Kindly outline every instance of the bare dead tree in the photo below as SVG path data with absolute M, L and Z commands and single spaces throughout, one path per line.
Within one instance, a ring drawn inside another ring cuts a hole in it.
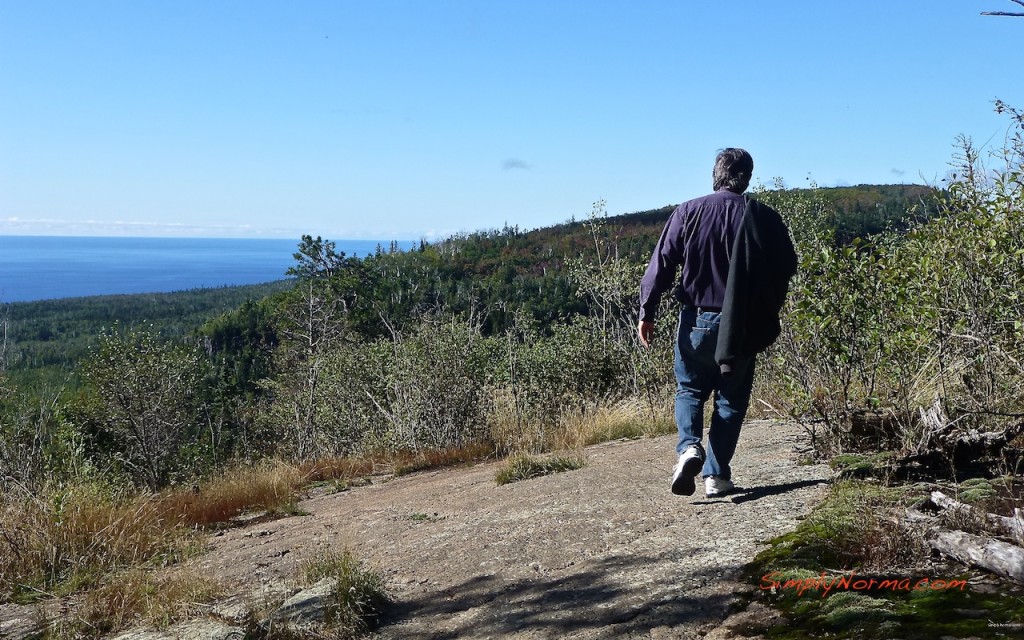
M 993 11 L 991 12 L 982 12 L 981 15 L 992 16 L 1003 16 L 1020 17 L 1024 17 L 1024 12 L 1013 12 Z M 1024 0 L 1009 0 L 1023 7 L 1024 7 Z

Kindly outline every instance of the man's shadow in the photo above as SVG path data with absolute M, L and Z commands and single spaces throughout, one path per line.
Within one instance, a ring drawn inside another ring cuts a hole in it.
M 763 498 L 778 495 L 802 488 L 828 483 L 827 479 L 815 479 L 813 480 L 805 480 L 781 484 L 747 488 L 737 487 L 725 495 L 716 498 L 694 501 L 693 504 L 724 504 L 729 503 L 738 504 Z

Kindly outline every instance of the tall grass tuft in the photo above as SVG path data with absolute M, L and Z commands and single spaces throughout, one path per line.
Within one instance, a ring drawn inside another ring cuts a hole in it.
M 539 453 L 577 448 L 624 438 L 651 437 L 675 432 L 674 420 L 669 410 L 662 413 L 653 412 L 646 401 L 635 396 L 617 401 L 596 400 L 585 402 L 565 403 L 553 421 L 547 422 L 529 420 L 517 411 L 511 394 L 497 394 L 489 417 L 492 439 L 498 452 L 505 455 L 512 455 L 519 452 Z
M 527 454 L 517 454 L 511 457 L 496 475 L 495 480 L 498 485 L 503 485 L 518 481 L 581 468 L 586 464 L 585 457 L 580 453 L 567 453 L 558 455 L 538 456 Z
M 296 491 L 303 481 L 298 469 L 279 463 L 270 463 L 254 467 L 240 467 L 223 473 L 191 489 L 178 489 L 158 494 L 131 495 L 106 486 L 85 483 L 45 488 L 36 495 L 14 484 L 0 498 L 0 602 L 13 599 L 21 601 L 84 590 L 98 586 L 107 574 L 140 565 L 167 565 L 190 553 L 195 545 L 194 529 L 228 521 L 249 509 L 277 512 L 293 510 Z
M 571 449 L 619 439 L 630 439 L 670 434 L 676 432 L 676 427 L 672 416 L 667 413 L 663 415 L 653 415 L 645 403 L 635 397 L 615 403 L 596 403 L 588 407 L 566 412 L 562 417 L 554 448 L 559 449 Z
M 190 489 L 178 489 L 156 499 L 181 526 L 207 526 L 228 521 L 246 511 L 257 510 L 269 512 L 290 512 L 294 510 L 296 491 L 303 485 L 305 477 L 301 469 L 279 462 L 269 462 L 253 466 L 242 466 L 230 469 Z
M 373 460 L 365 457 L 336 456 L 316 459 L 304 462 L 299 465 L 299 471 L 303 479 L 308 482 L 318 482 L 328 480 L 349 480 L 370 475 L 375 471 L 375 465 Z
M 354 636 L 373 628 L 378 623 L 382 610 L 389 598 L 383 579 L 378 573 L 368 568 L 349 550 L 339 551 L 325 551 L 303 563 L 301 570 L 304 581 L 309 585 L 327 578 L 335 582 L 331 606 L 326 620 L 337 636 Z
M 491 443 L 483 441 L 477 441 L 466 445 L 440 448 L 423 449 L 419 451 L 398 451 L 387 456 L 393 467 L 393 474 L 402 475 L 424 469 L 461 464 L 493 458 L 495 454 L 494 447 Z

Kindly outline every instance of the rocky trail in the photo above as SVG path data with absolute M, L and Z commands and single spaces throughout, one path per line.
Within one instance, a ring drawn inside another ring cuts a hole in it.
M 669 490 L 675 436 L 612 442 L 587 448 L 584 468 L 498 487 L 494 478 L 500 462 L 417 473 L 304 500 L 298 507 L 304 514 L 211 534 L 208 552 L 190 562 L 226 583 L 235 596 L 212 609 L 220 618 L 219 632 L 204 637 L 230 637 L 242 611 L 281 600 L 297 591 L 291 585 L 301 563 L 326 549 L 349 549 L 384 576 L 393 601 L 375 638 L 697 638 L 721 634 L 722 622 L 758 584 L 742 575 L 743 566 L 773 537 L 790 530 L 823 497 L 831 471 L 824 465 L 799 465 L 800 451 L 807 449 L 799 426 L 755 420 L 745 425 L 734 463 L 734 480 L 743 490 L 721 499 L 704 499 L 701 485 L 693 497 L 673 496 Z M 200 636 L 174 628 L 148 638 Z

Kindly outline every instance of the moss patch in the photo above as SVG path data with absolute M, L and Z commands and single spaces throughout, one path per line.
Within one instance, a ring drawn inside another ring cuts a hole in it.
M 998 492 L 991 482 L 982 478 L 972 478 L 961 483 L 959 489 L 959 499 L 968 504 L 977 505 L 996 497 Z
M 767 637 L 791 640 L 810 638 L 923 640 L 941 637 L 1012 637 L 1024 628 L 1000 625 L 1024 624 L 1024 588 L 987 579 L 994 587 L 968 581 L 972 573 L 958 566 L 931 575 L 898 566 L 879 567 L 878 546 L 886 534 L 887 512 L 899 512 L 905 505 L 921 497 L 904 488 L 887 488 L 861 481 L 845 481 L 833 486 L 827 498 L 792 532 L 773 539 L 748 568 L 749 580 L 759 586 L 755 598 L 780 610 L 791 623 L 769 630 Z M 871 572 L 863 568 L 870 565 L 875 567 Z
M 842 454 L 834 457 L 829 463 L 830 467 L 835 470 L 841 479 L 867 478 L 872 477 L 881 478 L 885 477 L 888 462 L 894 454 L 889 450 L 871 455 L 853 454 Z

